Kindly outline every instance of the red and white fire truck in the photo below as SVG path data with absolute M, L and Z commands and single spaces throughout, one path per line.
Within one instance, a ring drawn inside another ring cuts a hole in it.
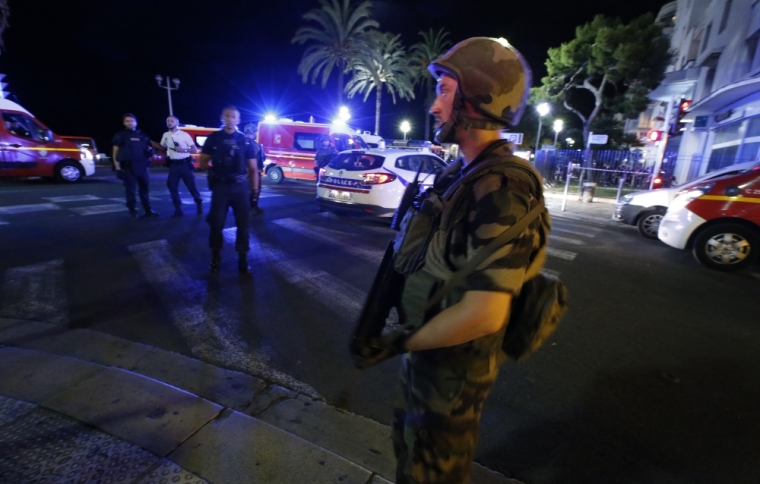
M 314 169 L 316 151 L 319 147 L 320 138 L 324 135 L 330 136 L 338 152 L 353 149 L 368 149 L 367 144 L 350 127 L 343 125 L 295 121 L 288 119 L 279 119 L 275 121 L 261 121 L 258 125 L 257 140 L 262 146 L 266 155 L 264 172 L 272 183 L 281 183 L 284 178 L 308 180 L 317 180 Z

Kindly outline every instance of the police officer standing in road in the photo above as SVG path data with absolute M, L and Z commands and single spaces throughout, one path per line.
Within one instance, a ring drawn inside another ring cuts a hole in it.
M 137 218 L 135 189 L 138 188 L 140 200 L 145 213 L 139 218 L 146 218 L 160 215 L 152 210 L 149 199 L 149 167 L 152 154 L 152 147 L 161 150 L 160 144 L 151 141 L 149 137 L 137 128 L 137 120 L 134 114 L 128 113 L 121 117 L 125 128 L 115 135 L 112 142 L 114 166 L 117 177 L 123 181 L 126 192 L 126 205 L 132 218 Z
M 330 136 L 326 135 L 322 135 L 320 138 L 320 145 L 315 154 L 315 165 L 314 170 L 318 181 L 320 169 L 329 164 L 338 153 L 337 149 L 333 145 L 332 147 Z
M 183 217 L 182 204 L 179 194 L 179 180 L 183 181 L 194 200 L 196 205 L 196 215 L 203 214 L 201 197 L 196 185 L 191 153 L 197 153 L 197 149 L 193 140 L 189 134 L 179 129 L 179 119 L 175 116 L 169 116 L 166 120 L 168 130 L 163 136 L 160 143 L 167 151 L 166 162 L 169 168 L 169 174 L 167 178 L 167 184 L 175 210 L 171 217 Z
M 249 170 L 248 175 L 248 179 L 253 188 L 250 195 L 251 216 L 257 216 L 263 214 L 263 210 L 258 205 L 261 192 L 262 179 L 261 174 L 264 167 L 265 155 L 263 148 L 256 140 L 256 126 L 250 122 L 244 128 L 245 135 L 253 146 L 257 163 L 257 170 Z
M 222 112 L 221 119 L 224 125 L 223 129 L 210 134 L 203 146 L 200 157 L 200 167 L 208 172 L 209 187 L 212 192 L 211 206 L 207 218 L 210 228 L 209 244 L 212 251 L 211 272 L 218 272 L 221 260 L 221 250 L 223 242 L 223 231 L 228 210 L 232 208 L 237 230 L 235 247 L 239 255 L 238 268 L 240 272 L 246 274 L 251 273 L 246 256 L 249 250 L 248 215 L 250 207 L 249 187 L 246 181 L 246 171 L 257 172 L 254 148 L 249 139 L 236 129 L 241 119 L 239 111 L 235 106 L 227 106 Z M 252 186 L 257 177 L 252 175 Z

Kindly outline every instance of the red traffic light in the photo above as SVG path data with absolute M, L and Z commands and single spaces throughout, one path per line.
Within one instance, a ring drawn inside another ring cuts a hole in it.
M 649 140 L 653 142 L 660 141 L 662 138 L 662 131 L 657 130 L 653 130 L 651 131 L 650 131 L 648 136 Z
M 691 100 L 682 100 L 680 103 L 679 107 L 680 111 L 684 111 L 687 110 L 692 102 Z

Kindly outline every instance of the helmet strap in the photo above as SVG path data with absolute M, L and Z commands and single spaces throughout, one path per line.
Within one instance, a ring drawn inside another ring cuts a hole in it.
M 476 118 L 468 116 L 464 114 L 465 111 L 464 100 L 457 89 L 452 105 L 452 110 L 449 119 L 437 131 L 435 137 L 435 141 L 441 144 L 454 142 L 455 126 L 467 131 L 472 129 L 489 130 L 497 131 L 505 128 L 505 123 L 481 118 Z

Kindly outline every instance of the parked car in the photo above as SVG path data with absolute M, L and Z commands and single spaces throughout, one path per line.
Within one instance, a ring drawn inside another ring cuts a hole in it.
M 414 179 L 419 168 L 422 189 L 432 186 L 436 172 L 446 166 L 441 158 L 423 150 L 397 149 L 348 150 L 339 154 L 325 167 L 320 170 L 317 188 L 317 199 L 321 209 L 353 211 L 380 217 L 392 217 L 399 203 L 407 184 Z
M 706 267 L 723 271 L 732 271 L 746 268 L 760 257 L 760 162 L 740 173 L 692 183 L 682 189 L 670 205 L 659 227 L 658 236 L 664 243 L 679 249 L 691 248 L 696 259 Z
M 681 187 L 674 187 L 636 192 L 623 196 L 614 208 L 613 219 L 629 225 L 636 225 L 641 235 L 647 238 L 656 239 L 661 219 L 676 196 L 681 191 Z M 757 162 L 747 162 L 729 166 L 706 174 L 690 182 L 689 185 L 697 184 L 721 177 L 740 173 L 752 167 Z

